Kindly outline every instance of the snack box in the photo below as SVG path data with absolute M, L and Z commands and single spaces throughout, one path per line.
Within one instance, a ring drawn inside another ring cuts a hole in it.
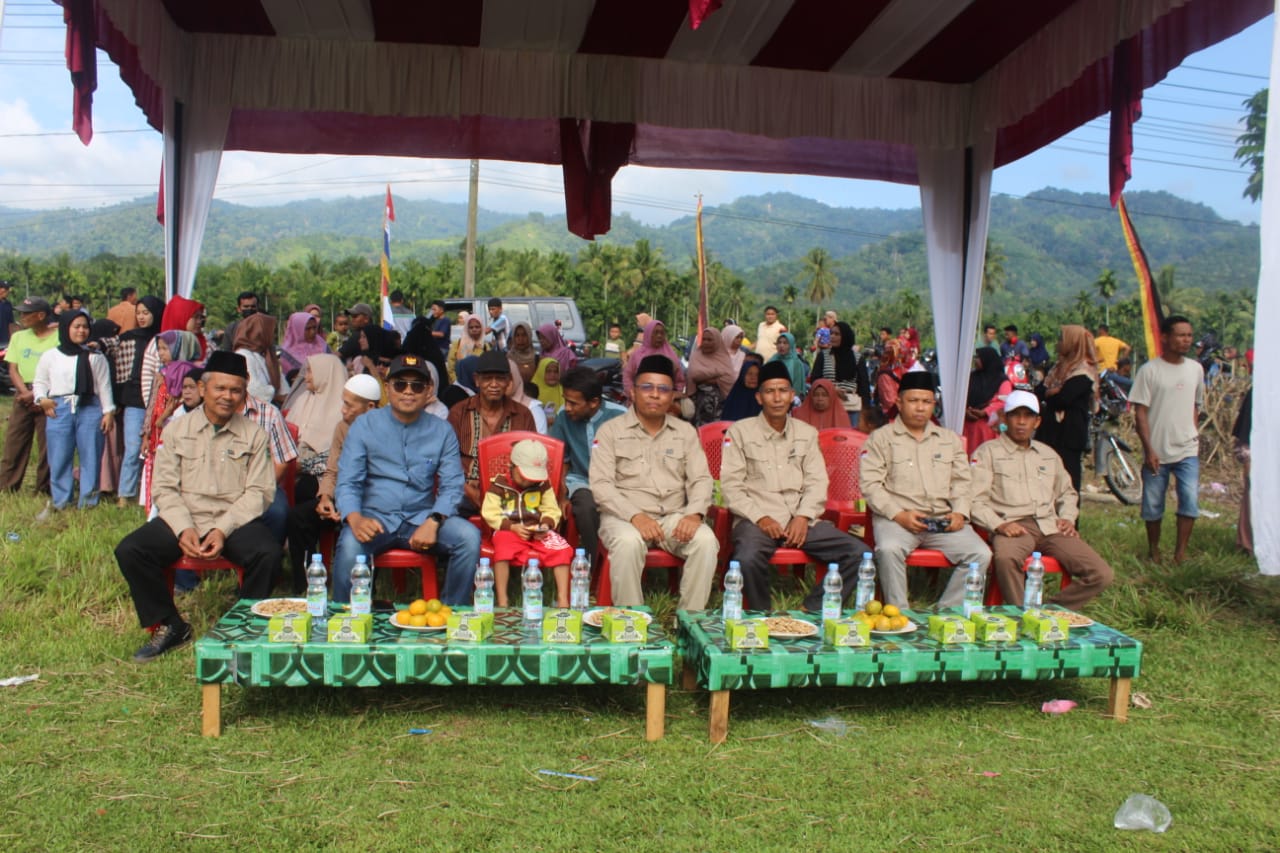
M 309 642 L 312 617 L 307 613 L 288 613 L 275 615 L 269 617 L 267 632 L 268 641 L 275 643 L 302 643 Z
M 823 630 L 825 644 L 835 647 L 858 647 L 871 645 L 870 624 L 864 620 L 855 618 L 824 619 Z
M 1017 621 L 1010 617 L 991 613 L 979 612 L 974 614 L 970 618 L 974 625 L 974 633 L 976 641 L 989 643 L 998 642 L 1014 642 L 1018 639 L 1019 627 Z
M 1022 635 L 1027 638 L 1039 644 L 1066 641 L 1069 637 L 1069 625 L 1066 618 L 1057 612 L 1034 609 L 1029 609 L 1024 612 L 1022 619 Z
M 494 625 L 494 616 L 492 612 L 459 611 L 454 609 L 448 617 L 446 625 L 446 639 L 451 642 L 481 642 L 493 633 Z
M 940 643 L 947 644 L 970 643 L 975 641 L 975 627 L 973 622 L 959 615 L 930 615 L 928 625 L 928 633 L 930 638 Z
M 330 617 L 327 624 L 327 641 L 333 643 L 345 642 L 350 643 L 367 643 L 371 639 L 373 620 L 371 614 L 354 615 L 348 614 L 339 614 Z
M 544 616 L 542 627 L 542 641 L 548 643 L 581 643 L 583 632 L 582 611 L 559 609 L 547 612 Z
M 763 618 L 744 618 L 725 621 L 725 635 L 731 649 L 740 650 L 767 649 L 769 645 L 768 625 Z
M 610 609 L 603 612 L 602 619 L 601 632 L 606 641 L 614 643 L 639 643 L 647 641 L 648 620 L 616 609 Z M 579 627 L 579 636 L 582 629 Z

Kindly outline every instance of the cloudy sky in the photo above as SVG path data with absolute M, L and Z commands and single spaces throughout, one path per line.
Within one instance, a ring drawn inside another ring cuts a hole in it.
M 0 206 L 41 209 L 55 207 L 93 208 L 137 198 L 155 192 L 161 156 L 161 136 L 147 126 L 110 60 L 99 52 L 99 87 L 94 103 L 95 138 L 84 148 L 70 131 L 72 90 L 62 60 L 61 8 L 46 0 L 0 0 L 4 13 L 0 38 Z M 1270 16 L 1238 36 L 1193 56 L 1145 95 L 1143 119 L 1137 124 L 1133 190 L 1165 190 L 1209 205 L 1227 218 L 1256 223 L 1261 207 L 1240 197 L 1247 173 L 1232 160 L 1244 99 L 1267 84 L 1273 24 Z M 226 153 L 220 170 L 217 198 L 244 204 L 269 204 L 315 197 L 327 198 L 376 194 L 390 181 L 397 196 L 466 202 L 466 161 Z M 692 211 L 695 193 L 702 193 L 708 204 L 724 203 L 744 195 L 786 190 L 837 206 L 917 207 L 918 189 L 910 186 L 844 179 L 626 167 L 614 182 L 614 208 L 649 224 L 661 224 Z M 1103 116 L 1044 149 L 995 172 L 994 191 L 1016 196 L 1052 185 L 1080 192 L 1107 192 L 1107 120 Z M 564 213 L 559 168 L 487 161 L 482 164 L 481 206 L 498 211 Z

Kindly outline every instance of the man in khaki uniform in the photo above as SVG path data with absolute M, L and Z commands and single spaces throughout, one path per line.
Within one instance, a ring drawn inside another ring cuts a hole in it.
M 1011 393 L 1005 403 L 1006 434 L 978 446 L 973 457 L 972 520 L 992 533 L 993 562 L 997 581 L 1006 603 L 1022 606 L 1024 598 L 1024 561 L 1034 550 L 1057 559 L 1073 582 L 1048 601 L 1076 611 L 1092 600 L 1113 580 L 1112 568 L 1080 538 L 1074 523 L 1078 517 L 1078 496 L 1056 450 L 1031 438 L 1040 424 L 1039 401 L 1033 393 L 1019 390 Z
M 992 556 L 989 549 L 967 523 L 969 513 L 971 476 L 962 438 L 931 422 L 936 400 L 932 375 L 922 370 L 906 373 L 900 382 L 899 415 L 893 422 L 872 433 L 864 445 L 860 475 L 861 490 L 872 515 L 877 572 L 886 601 L 900 608 L 908 606 L 905 560 L 914 549 L 922 547 L 941 551 L 956 568 L 937 605 L 954 608 L 962 603 L 968 563 L 976 562 L 985 572 Z
M 789 416 L 794 393 L 787 365 L 776 361 L 762 367 L 756 398 L 763 408 L 758 416 L 736 422 L 727 432 L 722 453 L 721 486 L 726 505 L 736 518 L 733 529 L 734 557 L 741 564 L 746 599 L 752 610 L 772 610 L 769 581 L 771 557 L 779 547 L 799 548 L 824 567 L 835 562 L 842 577 L 845 600 L 857 587 L 857 556 L 867 548 L 864 543 L 820 519 L 827 497 L 828 475 L 815 427 Z M 802 606 L 808 612 L 821 610 L 823 587 L 816 583 L 806 596 Z
M 199 384 L 204 405 L 166 426 L 154 466 L 152 494 L 159 516 L 125 537 L 115 549 L 115 556 L 128 585 L 142 627 L 159 625 L 152 636 L 133 656 L 134 662 L 146 662 L 189 643 L 193 629 L 179 614 L 165 580 L 165 569 L 182 556 L 197 559 L 224 556 L 244 568 L 243 597 L 256 599 L 268 596 L 281 567 L 282 549 L 260 517 L 272 503 L 276 487 L 266 432 L 239 413 L 247 394 L 248 371 L 243 355 L 218 351 L 212 352 Z
M 681 575 L 680 610 L 705 610 L 718 553 L 717 538 L 702 519 L 713 498 L 713 481 L 696 430 L 687 423 L 667 413 L 674 396 L 674 365 L 666 356 L 650 355 L 640 361 L 633 386 L 633 405 L 627 412 L 608 421 L 597 432 L 590 460 L 589 483 L 601 516 L 598 538 L 610 554 L 613 600 L 620 606 L 642 605 L 641 576 L 648 547 L 657 547 L 685 560 Z

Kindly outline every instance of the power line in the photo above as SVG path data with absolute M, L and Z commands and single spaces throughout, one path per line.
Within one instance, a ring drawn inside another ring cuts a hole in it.
M 1214 69 L 1200 66 L 1186 65 L 1185 64 L 1177 67 L 1184 69 L 1231 76 L 1262 80 L 1270 79 L 1265 75 L 1253 74 L 1244 72 L 1232 71 L 1221 69 Z
M 1132 157 L 1132 161 L 1187 168 L 1218 172 L 1222 172 L 1239 175 L 1240 169 L 1231 169 L 1178 162 L 1136 157 Z M 1109 152 L 1073 148 L 1052 143 L 1046 147 L 1070 152 L 1088 154 L 1107 157 Z
M 1162 98 L 1156 96 L 1144 95 L 1144 101 L 1151 101 L 1155 102 L 1173 104 L 1185 107 L 1222 110 L 1234 112 L 1238 114 L 1241 112 L 1241 107 L 1235 107 L 1184 101 Z
M 66 131 L 46 131 L 23 133 L 0 133 L 0 138 L 24 138 L 70 136 L 76 136 L 74 131 L 68 130 Z M 139 129 L 120 129 L 94 130 L 94 135 L 111 134 L 155 133 L 152 128 L 141 128 Z

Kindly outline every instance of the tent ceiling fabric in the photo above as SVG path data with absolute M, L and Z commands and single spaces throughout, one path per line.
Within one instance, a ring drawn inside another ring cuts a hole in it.
M 1270 0 L 863 0 L 843 4 L 821 0 L 728 0 L 693 30 L 687 0 L 222 0 L 61 0 L 78 35 L 87 28 L 118 65 L 153 127 L 161 128 L 165 97 L 231 107 L 227 148 L 263 151 L 468 157 L 493 156 L 532 162 L 559 162 L 559 145 L 547 141 L 564 118 L 635 124 L 629 164 L 805 173 L 916 182 L 914 148 L 961 149 L 994 131 L 996 166 L 1011 162 L 1111 109 L 1110 58 L 1119 41 L 1143 33 L 1143 86 L 1154 84 L 1189 53 L 1227 37 L 1271 12 Z

